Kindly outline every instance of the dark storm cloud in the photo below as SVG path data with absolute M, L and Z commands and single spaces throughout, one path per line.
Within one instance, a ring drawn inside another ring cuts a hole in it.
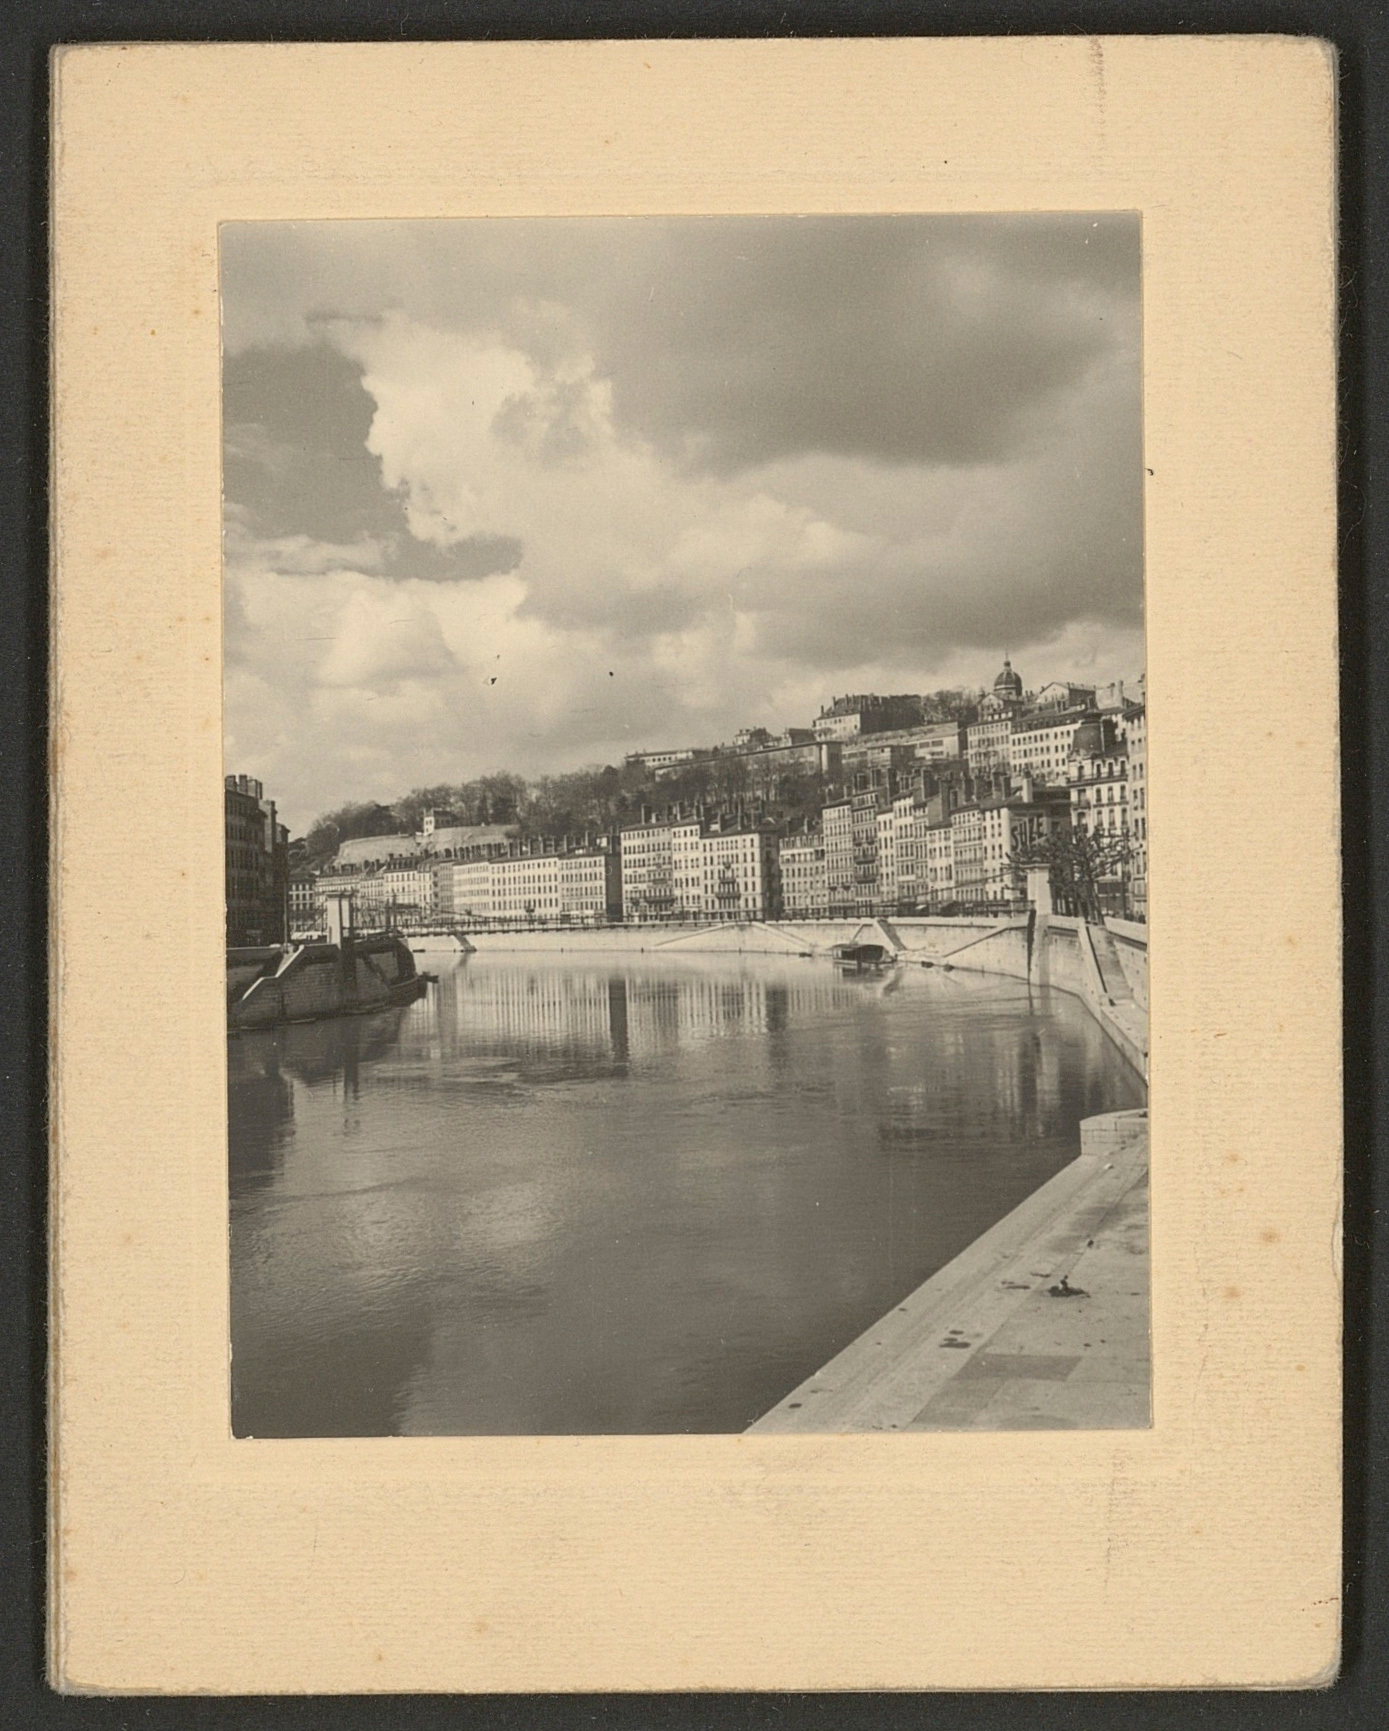
M 245 540 L 268 539 L 284 544 L 283 568 L 302 571 L 349 563 L 396 578 L 443 582 L 472 580 L 517 569 L 523 551 L 518 538 L 499 534 L 475 534 L 445 549 L 415 538 L 408 529 L 404 492 L 384 487 L 380 460 L 366 448 L 376 404 L 362 384 L 362 367 L 320 336 L 306 346 L 262 345 L 226 357 L 223 382 L 224 486 L 229 525 Z
M 542 369 L 585 347 L 612 383 L 618 422 L 688 461 L 723 471 L 800 452 L 821 451 L 902 463 L 969 464 L 999 460 L 1045 436 L 1047 409 L 1108 352 L 1136 342 L 1139 224 L 1131 213 L 997 217 L 942 216 L 501 221 L 448 225 L 376 224 L 227 226 L 224 259 L 231 350 L 274 331 L 284 339 L 313 342 L 329 309 L 361 308 L 364 319 L 390 306 L 440 328 L 490 333 L 529 353 Z
M 906 666 L 927 666 L 956 650 L 998 648 L 1048 639 L 1072 620 L 1100 620 L 1121 628 L 1140 628 L 1143 617 L 1142 474 L 1140 431 L 1127 370 L 1116 367 L 1053 421 L 1049 440 L 1027 460 L 978 468 L 954 478 L 951 514 L 920 533 L 905 519 L 884 524 L 892 533 L 868 563 L 839 562 L 789 579 L 785 572 L 742 571 L 731 585 L 738 605 L 756 616 L 759 650 L 821 668 L 884 657 Z M 823 506 L 833 510 L 836 490 L 850 489 L 859 470 L 822 464 L 813 471 L 813 487 Z M 852 504 L 854 526 L 867 530 L 875 521 L 872 499 Z
M 832 219 L 813 222 L 718 223 L 682 268 L 659 258 L 620 279 L 621 287 L 593 321 L 599 365 L 613 380 L 618 418 L 688 459 L 726 471 L 807 451 L 859 456 L 891 463 L 965 465 L 999 461 L 1045 437 L 1047 413 L 1114 345 L 1133 340 L 1133 289 L 1137 279 L 1137 221 L 1087 218 L 997 221 Z

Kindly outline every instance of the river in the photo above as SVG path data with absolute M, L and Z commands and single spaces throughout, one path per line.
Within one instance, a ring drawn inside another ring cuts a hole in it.
M 480 955 L 427 960 L 440 979 L 408 1009 L 232 1037 L 229 1042 L 233 1430 L 249 1436 L 727 1432 L 744 1428 L 1078 1153 L 1080 1118 L 1143 1103 L 1144 1088 L 1078 1000 L 1007 979 L 910 967 L 853 976 L 818 958 Z

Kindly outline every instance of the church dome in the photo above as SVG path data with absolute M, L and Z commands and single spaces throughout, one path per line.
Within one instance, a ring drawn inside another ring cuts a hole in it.
M 1023 688 L 1020 676 L 1012 669 L 1010 660 L 1005 658 L 1004 664 L 993 685 L 994 692 L 1001 696 L 1021 697 Z

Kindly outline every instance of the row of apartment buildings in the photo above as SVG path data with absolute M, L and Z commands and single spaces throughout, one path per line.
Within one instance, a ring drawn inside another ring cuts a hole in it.
M 797 766 L 832 774 L 843 765 L 853 771 L 866 765 L 899 767 L 911 759 L 930 762 L 966 757 L 975 769 L 990 767 L 1005 751 L 1012 734 L 1012 752 L 1042 762 L 1055 759 L 1068 712 L 1096 710 L 1113 714 L 1143 702 L 1142 676 L 1126 692 L 1123 680 L 1096 686 L 1055 680 L 1028 694 L 1008 659 L 990 689 L 965 702 L 961 695 L 957 720 L 925 720 L 927 700 L 918 695 L 855 694 L 834 698 L 807 728 L 790 727 L 776 734 L 760 726 L 738 730 L 730 744 L 629 752 L 626 763 L 641 766 L 660 779 L 716 758 L 741 758 L 753 772 Z
M 1113 910 L 1146 917 L 1146 723 L 1141 694 L 1058 682 L 1029 695 L 1007 661 L 971 720 L 943 723 L 913 721 L 910 698 L 839 698 L 822 715 L 840 737 L 790 738 L 748 729 L 734 744 L 752 756 L 776 756 L 814 768 L 841 788 L 806 826 L 791 835 L 742 811 L 687 808 L 644 816 L 597 839 L 520 842 L 508 827 L 438 827 L 427 813 L 421 837 L 379 837 L 344 845 L 329 872 L 296 875 L 289 887 L 291 928 L 319 929 L 326 894 L 350 892 L 361 922 L 547 923 L 848 916 L 1002 908 L 1015 905 L 1024 891 L 1019 860 L 1049 835 L 1069 829 L 1121 840 L 1126 852 L 1105 889 Z M 646 753 L 658 773 L 658 758 L 690 760 L 684 753 Z
M 515 924 L 646 922 L 695 917 L 767 919 L 780 910 L 777 838 L 771 826 L 685 810 L 631 824 L 594 843 L 576 846 L 547 841 L 526 846 L 513 840 L 475 849 L 465 858 L 398 857 L 366 870 L 351 864 L 318 874 L 297 873 L 291 885 L 292 922 L 297 930 L 319 929 L 327 895 L 349 893 L 360 924 L 428 921 Z
M 590 844 L 495 842 L 462 858 L 403 857 L 366 870 L 352 865 L 314 876 L 297 876 L 291 886 L 295 929 L 318 929 L 325 894 L 350 892 L 362 924 L 424 922 L 531 924 L 838 917 L 1002 909 L 1018 903 L 1025 875 L 1018 863 L 1048 836 L 1071 828 L 1122 840 L 1129 849 L 1105 889 L 1113 911 L 1143 917 L 1146 912 L 1146 752 L 1143 712 L 1133 711 L 1123 725 L 1096 715 L 1076 726 L 1064 772 L 1043 774 L 999 764 L 977 774 L 963 757 L 917 771 L 908 782 L 889 771 L 862 777 L 862 785 L 828 802 L 805 830 L 785 836 L 772 825 L 689 809 L 646 817 Z

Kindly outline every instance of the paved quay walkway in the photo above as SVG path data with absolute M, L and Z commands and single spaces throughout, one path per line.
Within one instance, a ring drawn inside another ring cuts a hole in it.
M 749 1428 L 752 1434 L 884 1430 L 1145 1428 L 1150 1421 L 1147 1114 L 1133 1112 L 1095 1121 L 1080 1156 Z

